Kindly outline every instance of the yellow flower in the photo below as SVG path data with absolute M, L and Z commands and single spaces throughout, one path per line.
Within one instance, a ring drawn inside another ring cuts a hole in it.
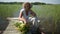
M 22 27 L 23 27 L 26 25 L 24 24 L 19 25 Z

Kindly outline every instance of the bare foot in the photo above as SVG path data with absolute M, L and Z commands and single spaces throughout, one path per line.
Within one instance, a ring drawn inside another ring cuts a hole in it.
M 46 34 L 43 32 L 41 32 L 41 34 Z
M 1 30 L 0 32 L 1 34 Z

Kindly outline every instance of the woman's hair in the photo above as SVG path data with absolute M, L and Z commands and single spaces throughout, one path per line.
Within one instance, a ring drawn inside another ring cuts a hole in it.
M 26 3 L 23 3 L 23 7 L 25 8 L 28 3 L 30 9 L 32 6 L 32 4 L 28 2 L 24 2 Z

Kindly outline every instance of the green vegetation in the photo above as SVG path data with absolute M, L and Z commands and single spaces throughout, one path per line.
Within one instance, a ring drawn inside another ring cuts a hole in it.
M 21 5 L 17 4 L 19 5 L 15 4 L 0 4 L 0 16 L 3 17 L 9 17 L 7 16 L 12 17 L 14 12 L 18 11 L 20 9 Z
M 60 5 L 33 5 L 32 9 L 38 16 L 41 20 L 41 23 L 40 23 L 44 29 L 44 31 L 57 32 L 59 32 L 60 30 L 60 24 L 59 26 L 60 22 Z M 12 17 L 13 15 L 13 13 L 18 12 L 18 9 L 19 11 L 22 7 L 22 5 L 20 4 L 0 4 L 0 16 L 4 18 L 5 17 Z

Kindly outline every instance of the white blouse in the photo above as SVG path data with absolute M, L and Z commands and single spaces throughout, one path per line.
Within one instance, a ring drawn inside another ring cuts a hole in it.
M 27 16 L 24 8 L 19 11 L 23 13 L 23 17 L 27 19 L 30 17 L 31 12 L 29 11 Z

